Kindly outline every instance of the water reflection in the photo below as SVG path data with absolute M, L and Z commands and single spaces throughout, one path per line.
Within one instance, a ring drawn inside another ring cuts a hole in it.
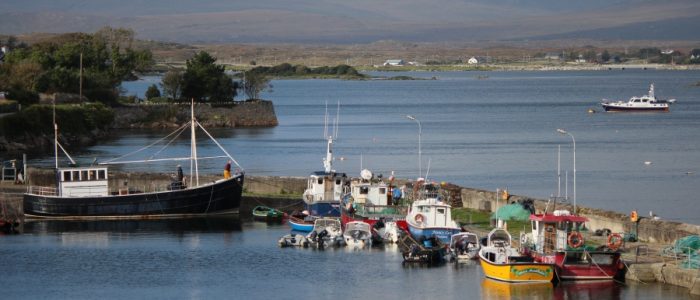
M 525 298 L 530 299 L 552 299 L 552 293 L 554 289 L 552 283 L 510 283 L 484 278 L 481 283 L 482 290 L 481 297 L 483 299 L 521 299 Z
M 554 290 L 553 299 L 559 300 L 560 299 L 608 299 L 620 299 L 621 293 L 621 285 L 613 281 L 579 281 L 577 282 L 563 282 L 557 285 L 557 286 Z
M 55 220 L 51 220 L 29 221 L 24 224 L 24 233 L 45 234 L 59 233 L 63 235 L 70 235 L 75 236 L 79 233 L 86 237 L 92 236 L 97 237 L 101 233 L 109 234 L 138 233 L 161 233 L 166 232 L 177 235 L 180 234 L 198 232 L 228 232 L 241 231 L 241 218 L 237 215 L 229 216 L 215 216 L 178 219 L 116 220 L 77 221 Z

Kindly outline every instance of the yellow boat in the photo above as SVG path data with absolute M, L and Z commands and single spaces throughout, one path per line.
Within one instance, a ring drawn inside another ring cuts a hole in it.
M 532 257 L 520 254 L 518 250 L 511 246 L 511 235 L 505 230 L 497 228 L 489 233 L 486 246 L 482 247 L 479 253 L 480 263 L 486 277 L 497 280 L 509 282 L 551 282 L 554 278 L 554 264 L 536 263 Z

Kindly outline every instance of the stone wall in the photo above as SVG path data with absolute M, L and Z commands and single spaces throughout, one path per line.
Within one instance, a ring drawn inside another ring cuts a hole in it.
M 266 127 L 279 125 L 275 114 L 273 102 L 264 100 L 237 102 L 231 105 L 195 104 L 195 117 L 206 128 L 224 127 L 228 128 L 245 126 L 246 127 L 253 127 L 257 126 Z M 177 128 L 190 120 L 190 105 L 154 104 L 139 104 L 137 105 L 128 105 L 114 108 L 115 118 L 111 128 L 123 129 L 146 128 L 152 129 L 165 128 Z
M 700 226 L 696 225 L 677 222 L 661 220 L 654 220 L 647 218 L 640 218 L 638 224 L 631 222 L 628 215 L 599 209 L 595 209 L 584 207 L 579 205 L 577 208 L 579 214 L 588 218 L 590 230 L 605 229 L 609 229 L 613 232 L 626 233 L 637 231 L 638 239 L 645 242 L 672 243 L 678 238 L 684 237 L 690 235 L 700 235 Z M 473 209 L 490 212 L 494 211 L 499 207 L 504 205 L 505 201 L 501 199 L 496 201 L 496 192 L 490 191 L 467 188 L 463 188 L 461 192 L 463 207 Z M 535 202 L 536 212 L 542 214 L 548 201 L 540 199 L 533 199 Z M 531 198 L 515 195 L 508 196 L 508 203 Z M 573 212 L 572 205 L 558 203 L 556 209 L 566 209 Z

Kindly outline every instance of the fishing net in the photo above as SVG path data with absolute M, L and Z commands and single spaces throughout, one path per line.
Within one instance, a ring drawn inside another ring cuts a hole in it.
M 681 267 L 688 269 L 700 269 L 700 254 L 698 250 L 700 249 L 700 236 L 696 235 L 692 235 L 677 239 L 672 250 L 677 254 L 687 255 L 687 259 L 681 263 Z
M 500 208 L 493 214 L 492 213 L 491 219 L 500 219 L 508 221 L 509 220 L 528 221 L 531 212 L 525 209 L 524 209 L 522 205 L 517 203 L 512 203 L 514 204 L 509 204 Z

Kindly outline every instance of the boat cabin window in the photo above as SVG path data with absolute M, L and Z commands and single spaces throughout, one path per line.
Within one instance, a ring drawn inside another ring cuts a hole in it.
M 536 223 L 535 221 L 531 221 L 531 226 L 533 231 L 536 231 L 537 230 Z
M 318 177 L 317 182 L 319 185 L 322 184 L 323 184 L 323 178 L 319 178 Z
M 437 208 L 437 213 L 440 214 L 445 214 L 445 209 L 443 208 Z
M 379 194 L 386 194 L 386 188 L 379 188 Z
M 557 225 L 557 229 L 560 230 L 566 231 L 570 226 L 569 227 L 570 222 L 558 222 Z
M 430 211 L 430 207 L 426 206 L 419 206 L 418 208 L 419 212 L 425 213 L 429 213 Z
M 641 101 L 639 99 L 635 99 L 633 102 L 637 103 Z
M 79 171 L 72 171 L 72 181 L 78 181 L 80 180 Z
M 340 185 L 341 184 L 341 180 L 340 179 L 336 179 L 335 182 L 336 185 Z
M 63 181 L 72 181 L 71 178 L 71 172 L 69 171 L 64 171 L 63 174 Z
M 106 174 L 105 170 L 98 170 L 98 179 L 103 180 L 107 179 L 106 178 Z
M 81 174 L 80 175 L 80 180 L 83 181 L 88 180 L 88 174 L 87 170 L 80 171 Z
M 95 170 L 91 170 L 90 169 L 89 174 L 88 180 L 97 180 L 95 172 Z
M 360 187 L 360 194 L 368 194 L 369 190 L 369 188 L 365 186 L 361 186 L 363 187 Z

